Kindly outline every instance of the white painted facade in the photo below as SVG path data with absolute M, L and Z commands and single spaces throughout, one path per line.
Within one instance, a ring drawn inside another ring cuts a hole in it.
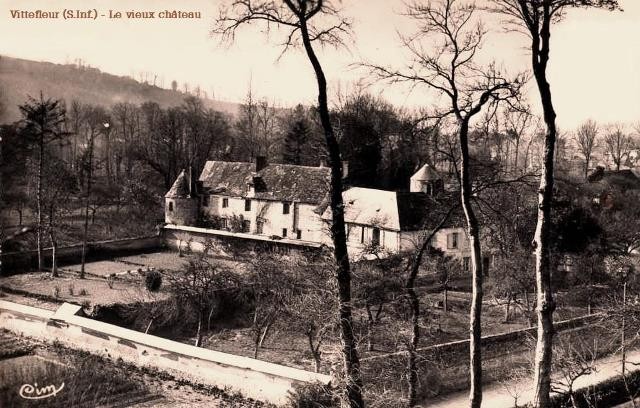
M 227 228 L 230 227 L 231 220 L 235 217 L 242 217 L 248 228 L 244 232 L 253 234 L 303 240 L 308 241 L 321 242 L 323 233 L 322 221 L 319 215 L 314 212 L 316 205 L 306 203 L 277 201 L 252 198 L 234 197 L 219 195 L 209 195 L 209 200 L 201 198 L 201 212 L 206 217 L 219 217 L 227 222 Z

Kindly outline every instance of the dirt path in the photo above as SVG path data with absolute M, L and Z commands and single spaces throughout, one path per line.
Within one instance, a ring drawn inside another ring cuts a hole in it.
M 489 384 L 483 387 L 483 400 L 482 405 L 486 407 L 497 408 L 514 408 L 516 395 L 518 406 L 523 406 L 532 401 L 534 392 L 530 378 L 525 380 L 513 382 L 507 385 L 499 384 Z M 574 386 L 574 389 L 582 388 L 599 383 L 621 374 L 621 359 L 620 355 L 614 355 L 597 360 L 596 365 L 596 371 L 577 379 Z M 431 408 L 454 408 L 468 406 L 468 391 L 453 394 L 425 402 L 423 406 Z M 627 353 L 627 361 L 640 362 L 640 349 Z

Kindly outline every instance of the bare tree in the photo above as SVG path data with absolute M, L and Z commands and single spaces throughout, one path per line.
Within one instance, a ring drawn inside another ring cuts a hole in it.
M 42 208 L 43 186 L 43 170 L 45 158 L 45 150 L 48 144 L 61 139 L 69 134 L 61 130 L 65 119 L 66 112 L 59 100 L 45 99 L 41 92 L 39 100 L 32 97 L 24 104 L 19 106 L 20 111 L 23 117 L 22 120 L 24 134 L 37 146 L 37 168 L 36 175 L 37 179 L 36 196 L 37 218 L 37 238 L 38 270 L 43 270 L 42 238 L 43 228 L 42 221 L 43 217 Z
M 254 358 L 258 358 L 258 354 L 273 327 L 283 316 L 295 293 L 295 284 L 290 270 L 283 264 L 284 260 L 272 255 L 263 255 L 257 257 L 252 263 L 252 267 L 249 273 L 248 282 L 251 287 L 253 306 L 252 330 L 254 338 Z
M 580 153 L 584 158 L 584 177 L 587 178 L 590 164 L 593 152 L 597 144 L 598 127 L 595 121 L 589 119 L 579 126 L 576 132 L 575 141 Z
M 80 278 L 84 280 L 85 274 L 85 269 L 89 232 L 89 211 L 92 199 L 92 190 L 95 179 L 95 173 L 98 163 L 94 160 L 95 156 L 95 143 L 98 136 L 110 127 L 109 119 L 105 111 L 102 107 L 85 106 L 83 115 L 85 142 L 85 148 L 81 160 L 81 174 L 85 184 L 84 205 L 84 219 L 81 261 Z
M 530 132 L 534 121 L 534 118 L 529 109 L 507 109 L 504 114 L 505 125 L 507 134 L 514 143 L 514 148 L 513 169 L 517 175 L 519 172 L 519 164 L 521 144 L 526 134 Z
M 239 287 L 239 277 L 231 270 L 221 265 L 212 263 L 206 256 L 198 256 L 190 259 L 183 269 L 176 271 L 165 272 L 165 277 L 169 284 L 169 289 L 176 301 L 194 312 L 197 323 L 195 346 L 202 347 L 203 327 L 207 313 L 212 314 L 218 306 L 220 298 L 219 293 L 223 291 L 233 290 Z
M 48 234 L 52 249 L 51 258 L 51 277 L 58 277 L 57 258 L 57 253 L 59 242 L 58 235 L 63 226 L 60 222 L 63 214 L 67 210 L 66 206 L 71 196 L 74 191 L 75 183 L 73 176 L 66 167 L 64 162 L 54 159 L 48 160 L 43 170 L 46 185 L 43 189 L 42 200 L 42 206 L 46 223 L 45 229 Z
M 288 29 L 283 52 L 301 42 L 307 56 L 313 68 L 318 88 L 318 110 L 324 132 L 331 169 L 331 181 L 330 206 L 332 211 L 331 232 L 335 262 L 338 297 L 338 310 L 346 384 L 346 396 L 350 407 L 363 407 L 361 369 L 353 328 L 351 297 L 351 274 L 346 242 L 342 188 L 343 171 L 339 145 L 334 133 L 328 107 L 327 82 L 323 68 L 314 49 L 314 44 L 325 44 L 338 46 L 342 44 L 341 36 L 349 31 L 350 23 L 339 15 L 338 11 L 329 0 L 285 0 L 279 1 L 257 0 L 237 0 L 232 2 L 232 8 L 222 10 L 214 32 L 232 40 L 236 30 L 245 24 L 256 23 L 266 23 L 268 27 L 274 25 Z M 319 25 L 317 21 L 323 21 L 325 25 Z
M 538 193 L 538 220 L 533 242 L 536 253 L 536 277 L 538 328 L 534 376 L 535 390 L 534 405 L 538 407 L 550 407 L 552 347 L 554 331 L 553 322 L 553 315 L 555 304 L 551 283 L 550 237 L 551 209 L 554 181 L 554 156 L 557 133 L 556 122 L 556 113 L 553 105 L 551 88 L 546 75 L 550 56 L 551 34 L 551 27 L 565 16 L 567 9 L 574 7 L 589 7 L 606 8 L 612 10 L 618 8 L 617 0 L 491 0 L 490 7 L 507 18 L 506 27 L 525 34 L 530 40 L 531 66 L 540 96 L 546 128 L 540 182 Z
M 460 154 L 461 204 L 465 215 L 470 242 L 473 288 L 470 316 L 470 374 L 471 378 L 470 403 L 473 408 L 480 407 L 482 398 L 481 379 L 481 320 L 483 271 L 480 238 L 480 226 L 472 204 L 472 184 L 470 168 L 469 137 L 470 121 L 487 106 L 502 101 L 512 101 L 518 99 L 525 78 L 521 75 L 510 80 L 503 76 L 494 65 L 483 67 L 476 64 L 475 57 L 480 48 L 485 32 L 476 15 L 476 8 L 473 4 L 452 0 L 445 0 L 431 3 L 415 2 L 408 7 L 407 15 L 417 22 L 419 29 L 415 35 L 402 38 L 403 44 L 411 56 L 411 62 L 405 70 L 392 70 L 381 66 L 367 65 L 381 78 L 396 82 L 407 82 L 416 85 L 423 85 L 444 95 L 448 100 L 448 106 L 433 116 L 441 120 L 453 116 Z M 423 45 L 428 41 L 436 45 L 432 51 Z
M 628 157 L 632 146 L 632 140 L 630 136 L 626 134 L 621 125 L 615 125 L 605 137 L 604 141 L 605 145 L 605 150 L 615 165 L 617 172 Z

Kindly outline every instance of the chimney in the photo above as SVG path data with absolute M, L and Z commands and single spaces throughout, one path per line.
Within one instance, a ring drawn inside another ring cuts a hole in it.
M 268 165 L 266 156 L 258 156 L 256 157 L 255 166 L 255 170 L 256 172 L 260 172 L 263 169 Z
M 197 179 L 195 169 L 193 165 L 192 164 L 189 168 L 189 195 L 192 199 L 193 198 L 197 197 Z

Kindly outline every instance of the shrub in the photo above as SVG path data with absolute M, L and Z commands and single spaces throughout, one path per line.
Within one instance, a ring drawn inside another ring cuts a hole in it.
M 325 408 L 340 407 L 340 400 L 339 398 L 331 387 L 320 383 L 312 383 L 310 384 L 298 384 L 294 385 L 288 396 L 288 406 L 292 408 Z
M 145 285 L 148 291 L 155 292 L 159 290 L 162 284 L 162 277 L 161 273 L 155 270 L 151 270 L 146 273 L 145 278 Z

